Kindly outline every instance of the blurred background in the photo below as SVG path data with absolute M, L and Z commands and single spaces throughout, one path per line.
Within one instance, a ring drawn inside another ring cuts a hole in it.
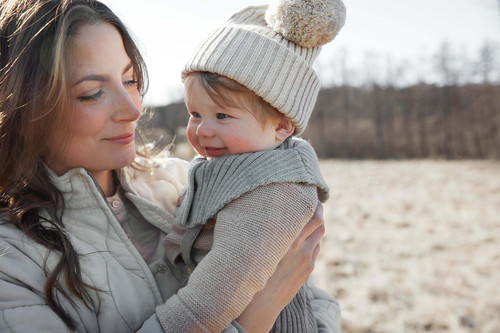
M 304 137 L 311 140 L 321 158 L 447 158 L 498 158 L 500 142 L 499 121 L 500 99 L 500 0 L 382 0 L 376 1 L 346 0 L 347 20 L 343 29 L 335 40 L 325 46 L 315 64 L 323 85 L 316 108 Z M 146 58 L 150 76 L 150 86 L 144 103 L 158 110 L 153 119 L 155 129 L 154 138 L 162 134 L 162 143 L 171 140 L 171 135 L 179 130 L 176 142 L 182 143 L 182 131 L 187 119 L 187 113 L 182 114 L 183 89 L 179 74 L 184 63 L 207 32 L 226 21 L 233 13 L 246 6 L 262 3 L 248 0 L 189 1 L 175 2 L 160 0 L 141 1 L 140 5 L 131 0 L 105 0 L 107 4 L 122 18 L 136 36 Z
M 311 142 L 319 155 L 324 176 L 331 189 L 330 200 L 324 205 L 327 230 L 314 274 L 319 285 L 337 298 L 342 308 L 343 332 L 500 332 L 500 161 L 500 0 L 343 0 L 347 8 L 347 22 L 335 40 L 324 47 L 315 64 L 322 83 L 322 88 L 308 128 L 303 136 Z M 247 6 L 267 2 L 243 0 L 184 1 L 146 0 L 104 0 L 134 32 L 145 57 L 150 77 L 150 87 L 144 101 L 151 113 L 142 120 L 143 133 L 160 147 L 166 147 L 175 139 L 174 156 L 190 159 L 194 152 L 185 141 L 184 129 L 188 118 L 183 102 L 183 88 L 179 76 L 184 63 L 207 32 L 225 22 L 233 13 Z

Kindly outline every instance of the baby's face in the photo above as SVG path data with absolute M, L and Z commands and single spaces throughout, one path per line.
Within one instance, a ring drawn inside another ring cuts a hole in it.
M 238 154 L 273 149 L 282 142 L 277 134 L 277 124 L 279 120 L 271 119 L 264 124 L 256 118 L 253 114 L 242 108 L 236 107 L 223 107 L 214 102 L 196 79 L 186 95 L 186 103 L 190 116 L 187 128 L 187 138 L 197 153 L 207 158 L 214 158 L 234 154 Z

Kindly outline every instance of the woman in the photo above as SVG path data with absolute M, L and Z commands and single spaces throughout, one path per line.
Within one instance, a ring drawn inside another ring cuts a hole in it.
M 104 4 L 89 0 L 5 0 L 0 5 L 0 222 L 0 331 L 29 331 L 46 332 L 63 331 L 98 332 L 161 331 L 161 318 L 170 315 L 162 310 L 163 296 L 179 288 L 175 274 L 163 261 L 162 241 L 170 230 L 178 195 L 186 182 L 187 163 L 177 159 L 136 157 L 134 138 L 145 87 L 146 70 L 140 54 L 120 20 Z M 320 217 L 310 221 L 264 288 L 241 315 L 228 327 L 227 331 L 264 331 L 270 328 L 281 309 L 290 301 L 312 270 L 319 248 L 318 243 L 324 231 Z M 313 302 L 319 327 L 329 332 L 338 329 L 336 301 L 314 288 Z

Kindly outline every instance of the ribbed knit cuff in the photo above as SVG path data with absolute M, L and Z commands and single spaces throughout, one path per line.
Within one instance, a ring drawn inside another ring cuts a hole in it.
M 284 332 L 291 333 L 316 333 L 318 330 L 317 325 L 310 302 L 308 298 L 307 293 L 304 287 L 302 287 L 290 303 L 281 311 L 270 332 L 275 333 L 280 333 Z

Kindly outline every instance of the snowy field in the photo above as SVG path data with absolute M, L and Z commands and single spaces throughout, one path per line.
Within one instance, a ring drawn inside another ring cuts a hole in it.
M 331 189 L 330 199 L 325 206 L 326 233 L 322 243 L 320 256 L 314 273 L 317 283 L 337 298 L 342 308 L 342 327 L 344 333 L 355 332 L 470 332 L 493 333 L 500 332 L 500 162 L 486 161 L 390 161 L 386 162 L 322 160 L 322 171 Z

